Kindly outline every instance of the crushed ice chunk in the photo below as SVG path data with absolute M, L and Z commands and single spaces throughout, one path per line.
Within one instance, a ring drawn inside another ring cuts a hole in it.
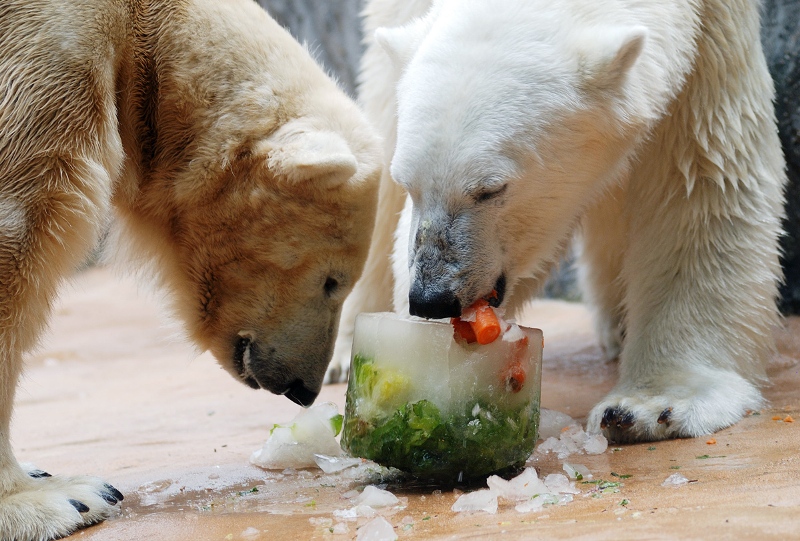
M 353 507 L 353 509 L 355 512 L 356 516 L 361 517 L 370 517 L 374 516 L 378 513 L 372 506 L 364 504 L 359 504 Z
M 314 454 L 341 456 L 343 453 L 336 439 L 335 419 L 339 416 L 337 406 L 330 402 L 313 406 L 300 412 L 290 423 L 275 425 L 263 447 L 252 454 L 250 460 L 254 465 L 267 469 L 307 468 L 316 466 Z
M 368 505 L 359 504 L 349 509 L 344 509 L 334 510 L 333 513 L 334 517 L 345 520 L 353 520 L 359 517 L 374 517 L 378 512 L 372 507 Z
M 361 493 L 354 499 L 355 503 L 374 507 L 383 507 L 395 505 L 399 503 L 398 499 L 395 495 L 388 491 L 384 490 L 372 485 L 367 485 Z
M 680 486 L 688 483 L 690 481 L 686 477 L 681 474 L 676 472 L 671 475 L 667 478 L 665 480 L 661 485 L 667 487 L 674 486 Z
M 525 338 L 525 335 L 518 325 L 512 323 L 508 328 L 503 334 L 502 339 L 503 341 L 512 342 L 516 342 Z
M 577 423 L 573 418 L 566 414 L 558 411 L 542 408 L 540 411 L 539 434 L 539 438 L 545 440 L 551 437 L 558 438 L 565 427 L 572 425 L 577 425 Z
M 341 535 L 348 534 L 350 530 L 346 522 L 338 522 L 332 527 L 331 533 L 335 535 Z
M 558 458 L 562 460 L 573 454 L 585 453 L 588 454 L 599 454 L 603 452 L 607 449 L 608 443 L 605 437 L 601 434 L 587 434 L 580 425 L 569 425 L 562 429 L 558 437 L 549 437 L 537 446 L 535 452 L 541 454 L 545 454 L 549 452 L 553 452 L 557 454 Z
M 546 475 L 544 483 L 547 488 L 547 492 L 554 494 L 576 494 L 580 493 L 580 490 L 576 488 L 574 482 L 571 482 L 566 475 L 558 473 Z
M 326 473 L 335 473 L 343 470 L 347 468 L 361 464 L 362 460 L 359 458 L 355 458 L 344 456 L 331 456 L 318 453 L 314 455 L 314 462 Z
M 563 505 L 573 500 L 573 494 L 579 494 L 580 490 L 564 474 L 551 474 L 542 479 L 538 477 L 535 469 L 529 467 L 516 477 L 509 480 L 494 475 L 487 478 L 488 489 L 484 489 L 461 495 L 452 506 L 452 511 L 485 511 L 493 514 L 497 512 L 499 500 L 510 500 L 516 504 L 514 509 L 523 513 L 541 510 L 544 506 L 557 504 Z
M 591 455 L 604 453 L 608 447 L 608 440 L 601 434 L 588 435 L 584 445 L 584 450 L 586 454 L 591 454 Z
M 538 476 L 534 468 L 528 466 L 521 474 L 510 480 L 506 480 L 494 474 L 487 479 L 487 485 L 492 490 L 500 497 L 511 500 L 521 500 L 530 498 L 539 493 L 547 492 L 547 488 L 544 483 Z
M 346 520 L 355 520 L 358 516 L 357 512 L 355 508 L 351 508 L 349 509 L 339 509 L 332 511 L 335 518 Z
M 461 495 L 452 506 L 451 509 L 456 512 L 465 512 L 484 511 L 494 515 L 497 511 L 498 505 L 498 495 L 493 489 L 482 489 Z
M 546 494 L 539 494 L 527 501 L 516 505 L 515 510 L 521 513 L 525 513 L 542 510 L 545 505 L 552 505 L 558 503 L 558 497 L 554 495 L 544 493 Z
M 261 531 L 253 527 L 249 527 L 247 528 L 241 532 L 240 536 L 245 539 L 258 537 L 260 535 Z
M 356 541 L 395 541 L 398 537 L 390 523 L 384 518 L 379 516 L 366 523 L 358 529 Z
M 570 479 L 577 480 L 587 480 L 592 479 L 593 476 L 589 470 L 585 465 L 579 464 L 575 464 L 564 462 L 562 467 L 569 477 Z

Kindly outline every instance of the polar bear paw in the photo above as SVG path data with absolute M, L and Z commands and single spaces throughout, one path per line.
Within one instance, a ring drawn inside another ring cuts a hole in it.
M 764 404 L 761 394 L 757 387 L 736 373 L 721 370 L 715 375 L 684 375 L 681 383 L 674 380 L 660 386 L 657 381 L 635 385 L 622 382 L 591 410 L 587 424 L 587 430 L 596 433 L 602 432 L 609 440 L 618 443 L 627 443 L 699 436 L 712 433 L 736 423 L 750 410 L 756 410 Z
M 2 540 L 27 541 L 44 541 L 64 537 L 79 529 L 105 520 L 118 512 L 117 503 L 123 500 L 123 495 L 114 487 L 98 478 L 86 476 L 68 477 L 53 476 L 40 470 L 28 468 L 28 478 L 17 484 L 17 489 L 0 495 L 0 531 Z

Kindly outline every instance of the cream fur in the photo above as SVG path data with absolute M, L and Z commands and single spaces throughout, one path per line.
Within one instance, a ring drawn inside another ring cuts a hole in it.
M 418 0 L 404 4 L 404 13 L 394 13 L 391 2 L 373 0 L 367 4 L 365 28 L 374 35 L 364 62 L 361 98 L 368 114 L 391 145 L 389 176 L 410 194 L 398 225 L 399 196 L 384 184 L 382 193 L 396 194 L 381 200 L 371 252 L 381 259 L 359 283 L 383 289 L 358 293 L 385 301 L 388 247 L 375 245 L 396 229 L 394 309 L 407 313 L 409 293 L 424 312 L 437 298 L 455 299 L 462 308 L 490 292 L 503 276 L 506 286 L 503 306 L 512 315 L 530 296 L 574 235 L 579 239 L 582 284 L 596 314 L 598 334 L 609 357 L 620 356 L 620 378 L 614 390 L 593 409 L 587 424 L 620 442 L 707 434 L 736 422 L 748 409 L 760 407 L 765 363 L 774 350 L 770 329 L 778 321 L 775 305 L 784 168 L 771 102 L 773 91 L 759 42 L 758 2 L 750 1 L 655 2 L 570 0 L 566 2 Z M 380 48 L 388 50 L 381 64 Z
M 118 499 L 115 490 L 97 478 L 33 476 L 15 460 L 8 438 L 14 393 L 24 354 L 37 344 L 60 283 L 85 257 L 111 222 L 110 253 L 125 270 L 144 268 L 171 291 L 174 309 L 200 350 L 211 350 L 225 369 L 248 385 L 284 394 L 307 405 L 319 390 L 331 354 L 342 303 L 363 269 L 373 224 L 380 169 L 380 143 L 361 113 L 314 62 L 306 51 L 250 0 L 182 0 L 175 2 L 132 0 L 7 0 L 0 5 L 0 539 L 19 541 L 53 539 L 110 516 Z

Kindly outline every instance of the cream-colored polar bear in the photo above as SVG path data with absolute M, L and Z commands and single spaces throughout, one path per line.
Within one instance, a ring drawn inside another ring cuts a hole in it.
M 496 289 L 505 311 L 512 315 L 529 299 L 573 235 L 578 236 L 584 293 L 596 310 L 597 331 L 609 357 L 620 356 L 618 385 L 590 412 L 589 429 L 602 430 L 616 441 L 651 440 L 709 433 L 736 422 L 748 409 L 760 407 L 765 362 L 773 350 L 771 328 L 777 321 L 775 304 L 784 167 L 772 109 L 773 90 L 760 45 L 758 2 L 749 0 L 660 2 L 571 0 L 439 1 L 418 0 L 402 3 L 373 0 L 366 6 L 366 31 L 371 40 L 362 69 L 362 98 L 366 111 L 387 138 L 386 158 L 395 187 L 386 172 L 367 272 L 346 304 L 345 314 L 386 307 L 391 286 L 386 238 L 395 229 L 405 190 L 409 196 L 396 230 L 394 303 L 396 310 L 430 318 L 458 316 L 463 308 Z M 337 345 L 336 364 L 345 365 L 347 337 Z M 340 332 L 349 331 L 349 314 Z
M 96 477 L 52 477 L 22 468 L 13 456 L 9 434 L 14 392 L 24 353 L 37 343 L 61 279 L 83 260 L 114 214 L 113 243 L 125 264 L 150 266 L 159 280 L 174 292 L 174 307 L 199 348 L 211 350 L 225 369 L 249 386 L 279 393 L 307 406 L 318 394 L 331 353 L 342 302 L 361 272 L 367 253 L 377 197 L 381 157 L 376 135 L 355 105 L 329 80 L 304 49 L 250 0 L 184 0 L 175 2 L 134 0 L 4 0 L 0 6 L 0 539 L 19 541 L 50 539 L 106 518 L 123 495 Z

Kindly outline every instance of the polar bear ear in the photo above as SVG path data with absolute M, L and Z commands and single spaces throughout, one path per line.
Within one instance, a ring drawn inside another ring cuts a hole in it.
M 645 27 L 634 26 L 632 27 L 618 27 L 595 29 L 585 35 L 583 47 L 584 70 L 587 81 L 597 88 L 611 90 L 620 88 L 624 82 L 625 78 L 643 51 L 648 32 Z
M 433 21 L 433 16 L 430 12 L 426 17 L 417 19 L 403 26 L 390 28 L 386 27 L 381 27 L 375 30 L 374 37 L 377 44 L 381 46 L 388 55 L 397 69 L 402 69 L 408 64 L 418 49 L 422 41 L 429 31 Z
M 376 43 L 380 45 L 387 54 L 396 68 L 401 69 L 408 64 L 417 48 L 408 35 L 406 27 L 399 27 L 393 28 L 381 27 L 376 30 L 374 35 Z
M 313 180 L 320 183 L 324 183 L 329 187 L 334 187 L 344 183 L 355 175 L 358 166 L 357 161 L 344 138 L 335 132 L 311 129 L 307 130 L 293 129 L 291 125 L 286 125 L 271 136 L 257 144 L 254 150 L 256 155 L 265 155 L 267 159 L 267 166 L 277 178 L 289 183 L 299 183 Z

